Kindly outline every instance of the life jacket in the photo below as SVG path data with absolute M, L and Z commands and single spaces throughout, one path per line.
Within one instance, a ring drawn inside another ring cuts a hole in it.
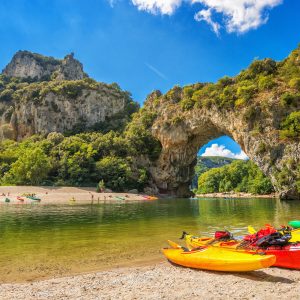
M 277 231 L 274 227 L 268 224 L 266 224 L 264 228 L 260 229 L 257 233 L 253 234 L 251 234 L 244 236 L 243 240 L 246 241 L 250 242 L 251 244 L 254 243 L 260 239 L 273 233 L 276 233 Z
M 268 224 L 264 228 L 260 230 L 255 234 L 251 234 L 244 237 L 244 241 L 248 242 L 253 246 L 264 248 L 266 248 L 270 246 L 281 246 L 286 245 L 291 238 L 291 232 L 287 230 L 283 230 L 283 233 L 282 233 L 278 231 L 272 226 Z
M 284 235 L 279 232 L 277 232 L 269 235 L 265 236 L 260 239 L 256 241 L 256 246 L 263 248 L 266 248 L 272 246 L 282 246 L 286 245 L 291 238 L 291 234 L 284 234 Z

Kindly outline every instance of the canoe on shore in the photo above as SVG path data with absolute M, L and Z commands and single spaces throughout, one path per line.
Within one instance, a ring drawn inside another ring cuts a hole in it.
M 186 267 L 215 271 L 230 272 L 245 272 L 270 267 L 276 262 L 276 257 L 273 255 L 258 255 L 235 251 L 219 247 L 215 247 L 207 246 L 190 250 L 184 249 L 172 241 L 170 244 L 174 248 L 166 248 L 162 249 L 163 254 L 173 263 Z
M 284 268 L 295 269 L 300 270 L 300 243 L 288 243 L 287 245 L 279 246 L 270 246 L 266 248 L 258 248 L 255 250 L 239 248 L 242 242 L 234 240 L 224 241 L 217 241 L 213 238 L 207 237 L 197 237 L 190 235 L 186 235 L 185 240 L 186 244 L 189 249 L 211 245 L 215 248 L 221 248 L 235 250 L 240 252 L 255 253 L 257 252 L 257 250 L 265 253 L 268 255 L 276 255 L 276 261 L 273 266 Z

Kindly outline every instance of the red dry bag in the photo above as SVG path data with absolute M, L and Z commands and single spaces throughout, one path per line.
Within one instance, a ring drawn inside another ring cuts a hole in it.
M 231 237 L 231 236 L 230 232 L 226 231 L 216 231 L 215 234 L 215 239 L 219 239 L 217 240 L 224 239 L 230 239 Z

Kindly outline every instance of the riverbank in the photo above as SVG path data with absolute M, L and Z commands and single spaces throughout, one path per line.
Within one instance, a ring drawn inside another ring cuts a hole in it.
M 39 281 L 22 284 L 0 284 L 0 298 L 4 300 L 19 299 L 101 299 L 191 299 L 197 297 L 203 299 L 299 299 L 300 289 L 300 272 L 276 268 L 272 268 L 244 273 L 220 273 L 189 269 L 173 265 L 166 262 L 145 266 L 115 269 L 107 271 Z
M 214 193 L 202 194 L 198 194 L 194 197 L 203 198 L 275 198 L 279 196 L 274 193 L 265 195 L 259 195 L 248 193 L 232 193 L 228 192 L 230 193 Z
M 126 201 L 124 202 L 133 201 L 143 201 L 147 200 L 144 195 L 132 193 L 113 193 L 115 192 L 96 193 L 95 188 L 91 188 L 87 187 L 86 188 L 76 187 L 47 187 L 25 186 L 0 186 L 0 203 L 5 203 L 6 198 L 10 199 L 9 203 L 13 204 L 28 203 L 32 203 L 32 201 L 21 195 L 26 194 L 35 194 L 36 197 L 41 199 L 41 204 L 64 204 L 72 202 L 73 203 L 92 203 L 115 202 Z M 24 202 L 19 201 L 16 197 L 20 197 L 24 198 Z

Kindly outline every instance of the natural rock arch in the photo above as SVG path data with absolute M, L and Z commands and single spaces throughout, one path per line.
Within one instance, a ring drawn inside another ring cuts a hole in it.
M 278 109 L 279 98 L 271 97 L 268 106 L 263 107 L 257 103 L 250 106 L 232 107 L 224 109 L 214 104 L 207 107 L 194 107 L 185 111 L 180 105 L 183 94 L 181 88 L 176 88 L 178 95 L 169 100 L 158 91 L 155 92 L 148 97 L 145 107 L 148 110 L 157 112 L 157 116 L 151 128 L 153 136 L 160 141 L 162 148 L 160 155 L 150 169 L 151 174 L 154 184 L 160 192 L 171 194 L 182 197 L 187 197 L 191 195 L 189 187 L 194 174 L 194 169 L 198 152 L 201 147 L 211 140 L 223 135 L 229 136 L 238 143 L 251 160 L 257 164 L 263 172 L 270 177 L 274 187 L 282 199 L 299 199 L 296 183 L 297 170 L 300 160 L 300 147 L 299 142 L 282 140 L 279 137 L 279 127 L 282 112 Z M 279 179 L 285 176 L 284 180 Z

